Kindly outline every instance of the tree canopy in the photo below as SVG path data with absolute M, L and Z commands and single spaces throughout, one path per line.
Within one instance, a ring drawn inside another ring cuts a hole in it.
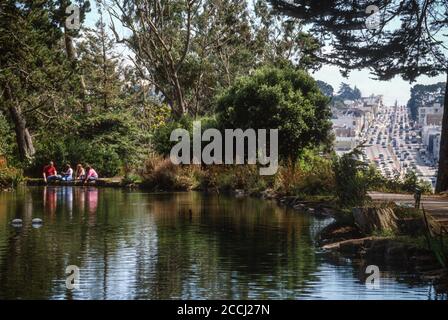
M 269 67 L 265 67 L 248 76 L 237 79 L 235 84 L 218 97 L 216 105 L 219 122 L 226 128 L 279 129 L 279 151 L 280 159 L 290 159 L 294 161 L 304 148 L 317 145 L 321 143 L 329 142 L 329 135 L 331 127 L 329 106 L 329 99 L 323 95 L 313 78 L 303 71 L 290 68 L 281 69 Z

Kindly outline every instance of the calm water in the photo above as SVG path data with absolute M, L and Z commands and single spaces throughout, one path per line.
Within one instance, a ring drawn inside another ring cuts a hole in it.
M 341 259 L 330 259 L 316 248 L 313 240 L 317 232 L 328 223 L 291 210 L 281 208 L 270 202 L 256 199 L 241 199 L 196 193 L 153 194 L 136 191 L 74 187 L 48 187 L 23 189 L 13 193 L 0 193 L 0 299 L 201 299 L 256 299 L 435 299 L 432 287 L 428 284 L 415 283 L 405 274 L 383 272 L 379 290 L 367 289 L 362 280 L 364 267 Z M 69 264 L 80 267 L 80 289 L 67 290 L 65 269 Z M 14 228 L 8 223 L 15 218 L 23 218 L 23 228 Z M 30 220 L 37 217 L 45 220 L 42 228 L 34 228 Z

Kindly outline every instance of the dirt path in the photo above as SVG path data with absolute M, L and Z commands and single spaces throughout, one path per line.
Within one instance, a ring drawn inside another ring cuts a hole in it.
M 439 196 L 431 195 L 429 196 L 422 196 L 421 200 L 421 204 L 426 211 L 439 222 L 444 225 L 448 225 L 448 197 L 444 196 Z M 414 196 L 411 194 L 397 194 L 389 193 L 373 192 L 369 192 L 369 196 L 375 201 L 391 201 L 399 203 L 408 204 L 415 204 Z

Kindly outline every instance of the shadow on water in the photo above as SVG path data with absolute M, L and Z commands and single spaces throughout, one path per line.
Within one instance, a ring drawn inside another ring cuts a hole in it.
M 272 202 L 249 198 L 237 199 L 231 197 L 193 193 L 151 194 L 143 192 L 86 187 L 25 188 L 13 193 L 0 193 L 0 299 L 30 298 L 53 299 L 148 299 L 202 298 L 231 299 L 272 298 L 344 299 L 348 298 L 419 299 L 435 298 L 429 292 L 431 286 L 401 279 L 401 275 L 391 274 L 379 289 L 373 291 L 367 289 L 361 280 L 364 276 L 361 269 L 349 261 L 328 257 L 315 247 L 313 240 L 317 231 L 327 223 L 278 206 Z M 80 288 L 72 290 L 67 289 L 65 269 L 69 264 L 80 267 Z M 22 228 L 14 228 L 8 223 L 15 218 L 24 219 Z M 32 218 L 41 218 L 45 222 L 39 229 L 31 223 Z

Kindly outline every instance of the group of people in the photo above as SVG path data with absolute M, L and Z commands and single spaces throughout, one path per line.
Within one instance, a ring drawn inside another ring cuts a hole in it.
M 53 161 L 50 161 L 49 164 L 44 167 L 43 172 L 43 177 L 45 182 L 53 181 L 57 180 L 68 181 L 76 180 L 85 182 L 94 181 L 98 179 L 98 174 L 90 165 L 86 165 L 85 169 L 80 163 L 76 167 L 76 171 L 75 173 L 70 164 L 66 164 L 64 173 L 63 171 L 59 176 Z

